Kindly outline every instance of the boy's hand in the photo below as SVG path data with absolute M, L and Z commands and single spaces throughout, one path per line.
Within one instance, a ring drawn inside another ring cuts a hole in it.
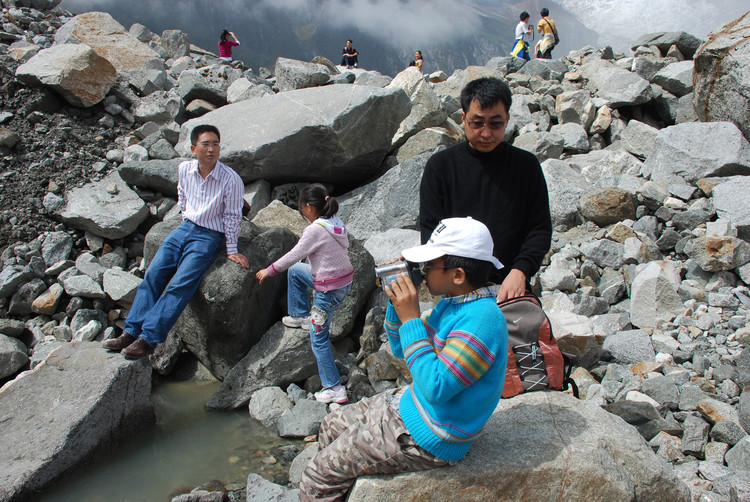
M 418 298 L 418 293 L 411 279 L 407 274 L 399 274 L 397 278 L 386 286 L 385 291 L 395 309 L 400 321 L 404 323 L 415 318 L 420 318 Z

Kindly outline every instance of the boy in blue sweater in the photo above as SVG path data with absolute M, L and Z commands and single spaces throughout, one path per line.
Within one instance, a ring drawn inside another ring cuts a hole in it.
M 319 437 L 319 451 L 306 468 L 300 481 L 300 500 L 333 501 L 343 500 L 357 476 L 369 474 L 389 474 L 422 470 L 449 465 L 463 458 L 499 402 L 503 388 L 507 362 L 508 340 L 506 321 L 495 300 L 496 292 L 486 284 L 490 269 L 503 267 L 493 255 L 493 243 L 487 226 L 471 218 L 448 218 L 440 222 L 425 245 L 403 250 L 403 257 L 410 262 L 421 263 L 430 294 L 444 296 L 425 321 L 420 318 L 417 289 L 407 274 L 402 274 L 385 289 L 389 299 L 385 324 L 393 354 L 405 359 L 414 381 L 407 387 L 391 390 L 334 411 L 323 420 Z

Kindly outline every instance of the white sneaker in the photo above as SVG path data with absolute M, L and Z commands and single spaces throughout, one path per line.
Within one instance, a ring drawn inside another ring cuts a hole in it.
M 309 330 L 311 325 L 310 317 L 302 317 L 284 316 L 282 319 L 282 323 L 286 326 L 292 328 L 300 328 L 304 330 Z
M 329 403 L 334 402 L 341 404 L 348 402 L 347 392 L 345 386 L 340 385 L 329 388 L 326 388 L 314 394 L 315 399 L 319 402 L 325 403 Z

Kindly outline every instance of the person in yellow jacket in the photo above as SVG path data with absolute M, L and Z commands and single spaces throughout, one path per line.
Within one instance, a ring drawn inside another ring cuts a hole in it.
M 538 58 L 551 59 L 551 53 L 553 49 L 559 42 L 558 32 L 553 19 L 549 17 L 549 11 L 547 8 L 543 8 L 540 13 L 542 17 L 537 26 L 537 32 L 544 34 L 537 45 L 536 57 Z

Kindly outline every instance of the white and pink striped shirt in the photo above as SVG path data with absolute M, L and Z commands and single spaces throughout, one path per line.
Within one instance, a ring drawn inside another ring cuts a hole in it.
M 199 172 L 197 159 L 181 163 L 178 169 L 178 200 L 182 213 L 183 218 L 205 228 L 225 233 L 227 255 L 238 253 L 237 246 L 242 215 L 244 185 L 239 175 L 233 170 L 219 161 L 211 172 L 204 180 Z

